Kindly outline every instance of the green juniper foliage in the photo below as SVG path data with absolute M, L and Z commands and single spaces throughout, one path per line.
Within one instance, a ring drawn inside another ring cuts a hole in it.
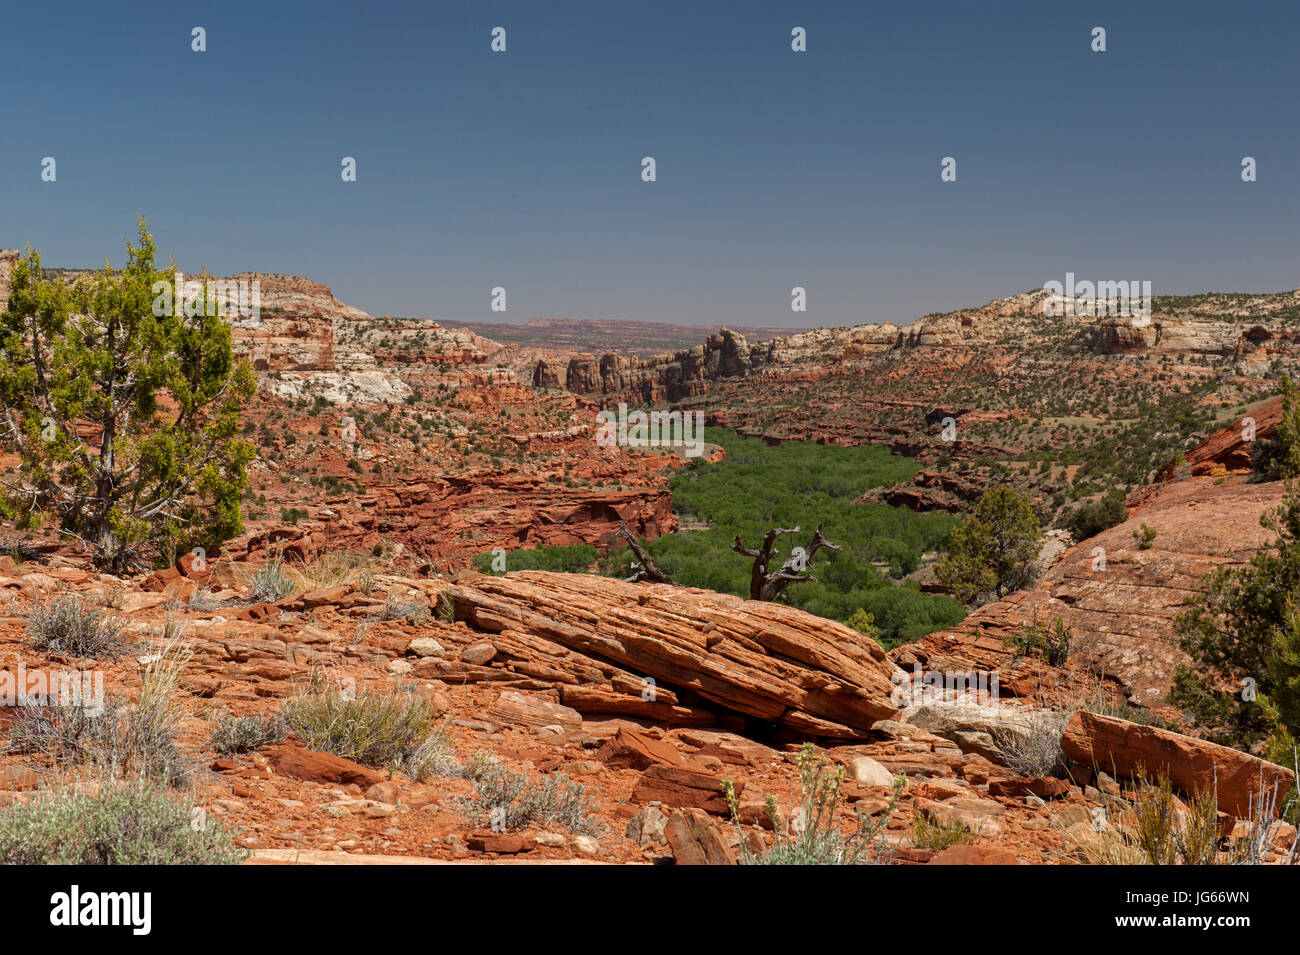
M 1300 408 L 1296 405 L 1297 388 L 1285 372 L 1281 377 L 1279 389 L 1282 396 L 1282 414 L 1269 438 L 1256 442 L 1252 449 L 1252 461 L 1255 479 L 1267 481 L 1300 476 Z
M 99 568 L 120 573 L 142 563 L 145 553 L 220 543 L 243 529 L 238 499 L 247 487 L 246 466 L 255 454 L 252 444 L 237 437 L 239 405 L 256 390 L 251 367 L 233 357 L 230 328 L 218 314 L 205 314 L 206 293 L 197 310 L 171 306 L 155 316 L 156 283 L 171 283 L 170 274 L 155 267 L 155 244 L 141 217 L 138 247 L 127 243 L 128 257 L 124 269 L 104 268 L 71 284 L 43 274 L 38 253 L 30 250 L 13 270 L 11 298 L 0 320 L 0 438 L 20 456 L 19 482 L 0 487 L 0 515 L 30 528 L 50 519 L 65 533 L 87 544 Z
M 971 604 L 999 598 L 1030 583 L 1032 563 L 1037 557 L 1041 535 L 1039 522 L 1026 498 L 1009 487 L 999 487 L 986 492 L 965 524 L 952 532 L 948 553 L 936 563 L 935 572 L 939 579 L 962 603 Z
M 1117 488 L 1110 491 L 1097 500 L 1084 502 L 1068 514 L 1060 526 L 1069 531 L 1075 541 L 1080 542 L 1126 520 L 1128 516 L 1125 491 Z
M 1243 568 L 1219 568 L 1206 577 L 1205 587 L 1173 621 L 1182 648 L 1192 659 L 1192 664 L 1178 666 L 1169 700 L 1210 731 L 1211 740 L 1243 748 L 1269 738 L 1285 762 L 1289 762 L 1289 739 L 1300 732 L 1300 670 L 1296 654 L 1300 651 L 1296 599 L 1300 589 L 1300 489 L 1290 486 L 1281 506 L 1264 514 L 1259 521 L 1277 535 L 1271 547 L 1261 548 Z

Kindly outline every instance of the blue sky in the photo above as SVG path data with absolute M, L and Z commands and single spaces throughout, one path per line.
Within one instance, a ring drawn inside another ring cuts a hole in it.
M 40 248 L 47 265 L 119 264 L 138 211 L 147 216 L 160 248 L 186 270 L 224 274 L 251 269 L 307 275 L 368 312 L 459 321 L 523 321 L 536 315 L 786 327 L 901 321 L 1078 276 L 1090 279 L 1150 279 L 1156 294 L 1280 290 L 1300 287 L 1300 56 L 1300 3 L 877 3 L 657 2 L 370 3 L 7 3 L 0 43 L 6 102 L 0 139 L 0 246 Z M 808 288 L 808 312 L 790 312 L 790 287 Z M 492 287 L 507 288 L 509 312 L 489 311 Z M 791 27 L 807 28 L 808 53 L 790 51 Z M 1240 181 L 1242 156 L 1258 160 L 1258 182 Z M 655 156 L 659 181 L 642 183 L 640 159 Z M 507 53 L 489 50 L 492 27 L 507 28 Z M 207 29 L 207 53 L 190 51 L 191 27 Z M 357 158 L 357 182 L 340 181 L 341 157 Z M 1090 51 L 1092 27 L 1107 28 L 1107 53 Z M 940 182 L 942 157 L 957 158 L 957 182 Z M 40 181 L 42 157 L 56 157 L 57 182 Z

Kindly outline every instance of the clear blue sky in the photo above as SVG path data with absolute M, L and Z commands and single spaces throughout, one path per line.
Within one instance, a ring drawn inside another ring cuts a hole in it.
M 223 3 L 6 3 L 0 33 L 5 108 L 0 146 L 0 246 L 35 245 L 49 265 L 119 264 L 139 211 L 181 267 L 221 274 L 253 269 L 301 274 L 330 285 L 342 300 L 377 314 L 488 321 L 554 316 L 785 326 L 903 321 L 1065 279 L 1151 279 L 1156 295 L 1210 290 L 1271 291 L 1300 287 L 1300 3 L 941 3 L 599 2 Z M 1242 183 L 1239 163 L 1247 154 L 1258 160 L 1258 182 Z M 809 312 L 789 311 L 793 285 L 808 288 Z M 489 292 L 508 289 L 509 313 L 489 312 Z M 791 27 L 807 28 L 809 52 L 790 52 Z M 957 158 L 957 183 L 939 181 L 941 157 Z M 507 28 L 508 52 L 489 51 L 492 27 Z M 341 157 L 357 158 L 358 182 L 340 181 Z M 191 27 L 206 27 L 208 52 L 191 52 Z M 57 158 L 57 183 L 39 180 L 43 156 Z M 658 182 L 642 183 L 639 160 L 657 159 Z M 1090 51 L 1092 27 L 1106 27 L 1108 52 Z

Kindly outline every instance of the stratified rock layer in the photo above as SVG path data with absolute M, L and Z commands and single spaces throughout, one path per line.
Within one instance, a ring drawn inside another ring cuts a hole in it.
M 458 618 L 483 631 L 521 634 L 550 641 L 591 658 L 595 672 L 601 663 L 612 663 L 630 673 L 742 715 L 776 723 L 817 737 L 863 736 L 876 720 L 893 718 L 898 712 L 890 702 L 893 667 L 878 644 L 843 626 L 783 605 L 745 600 L 708 591 L 662 585 L 634 584 L 594 576 L 523 572 L 500 577 L 464 574 L 450 591 Z

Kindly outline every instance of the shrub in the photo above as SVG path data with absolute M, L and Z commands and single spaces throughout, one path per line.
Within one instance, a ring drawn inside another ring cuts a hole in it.
M 1276 846 L 1284 828 L 1277 818 L 1278 796 L 1276 787 L 1252 797 L 1247 835 L 1221 849 L 1216 791 L 1212 788 L 1199 791 L 1179 804 L 1167 775 L 1161 775 L 1154 783 L 1141 774 L 1124 794 L 1132 810 L 1129 822 L 1118 824 L 1106 823 L 1099 831 L 1082 837 L 1071 834 L 1076 858 L 1087 864 L 1116 865 L 1266 865 L 1268 855 Z M 1300 841 L 1295 839 L 1281 861 L 1285 864 L 1296 862 Z
M 215 309 L 201 308 L 196 315 L 173 299 L 170 272 L 155 268 L 156 246 L 141 217 L 138 246 L 130 246 L 124 268 L 102 270 L 67 284 L 60 275 L 45 276 L 38 253 L 31 252 L 13 268 L 9 301 L 0 319 L 0 407 L 13 427 L 6 433 L 18 455 L 18 477 L 0 487 L 0 514 L 30 526 L 45 514 L 56 515 L 62 529 L 86 543 L 98 568 L 117 574 L 149 563 L 143 550 L 162 551 L 171 545 L 213 545 L 238 534 L 242 528 L 239 499 L 247 486 L 246 467 L 256 454 L 251 443 L 237 435 L 239 408 L 257 387 L 251 365 L 234 357 L 230 325 Z M 111 439 L 112 453 L 91 452 L 77 434 L 78 421 L 95 421 Z M 156 295 L 154 285 L 166 286 L 166 294 Z
M 198 612 L 206 612 L 214 610 L 224 605 L 224 601 L 218 599 L 210 589 L 200 586 L 190 597 L 186 605 L 191 610 Z
M 592 807 L 583 785 L 571 781 L 563 774 L 548 775 L 539 782 L 510 771 L 499 763 L 492 761 L 478 764 L 471 778 L 477 795 L 461 800 L 462 812 L 477 826 L 489 825 L 514 830 L 533 824 L 560 827 L 576 833 L 600 837 L 605 827 L 598 817 L 591 815 Z
M 1096 501 L 1083 502 L 1063 520 L 1061 526 L 1068 531 L 1076 542 L 1080 542 L 1124 521 L 1129 516 L 1125 501 L 1126 496 L 1123 490 L 1114 489 Z
M 971 604 L 988 598 L 999 599 L 1008 593 L 1022 588 L 1030 582 L 1033 563 L 1038 555 L 1041 534 L 1039 522 L 1027 499 L 1009 487 L 998 487 L 984 494 L 966 523 L 952 532 L 949 550 L 935 565 L 936 576 L 962 603 Z
M 418 622 L 429 620 L 429 611 L 427 606 L 421 602 L 406 600 L 388 593 L 383 607 L 379 611 L 378 616 L 380 620 L 386 621 L 406 619 Z
M 49 654 L 93 658 L 110 658 L 126 652 L 126 645 L 120 638 L 123 622 L 105 615 L 100 609 L 85 606 L 78 597 L 68 594 L 54 598 L 50 603 L 37 603 L 30 611 L 27 626 L 27 643 L 32 649 Z
M 1017 657 L 1029 655 L 1035 651 L 1039 652 L 1047 663 L 1053 666 L 1063 666 L 1068 658 L 1074 637 L 1072 627 L 1064 622 L 1063 618 L 1058 615 L 1050 627 L 1041 623 L 1036 619 L 1031 622 L 1022 623 L 1015 633 L 1005 639 L 1005 644 L 1014 651 Z
M 284 740 L 290 733 L 287 721 L 278 713 L 270 713 L 257 716 L 238 717 L 226 716 L 212 729 L 211 740 L 214 751 L 221 755 L 228 755 L 251 752 Z
M 234 835 L 205 815 L 196 815 L 193 804 L 174 799 L 161 788 L 139 780 L 122 783 L 103 783 L 92 793 L 63 789 L 37 792 L 28 803 L 16 803 L 0 813 L 0 865 L 218 865 L 243 863 L 249 854 L 233 844 Z
M 859 607 L 849 618 L 845 623 L 848 627 L 873 640 L 878 640 L 880 636 L 880 630 L 875 626 L 874 615 Z
M 267 601 L 272 602 L 282 599 L 293 592 L 294 584 L 285 571 L 282 559 L 277 555 L 256 570 L 250 588 L 250 600 L 257 602 Z
M 958 820 L 945 822 L 932 818 L 924 812 L 919 812 L 915 815 L 911 836 L 913 844 L 917 847 L 940 851 L 955 845 L 967 845 L 976 843 L 977 836 Z
M 367 765 L 401 770 L 417 780 L 428 774 L 433 751 L 428 744 L 436 732 L 432 726 L 433 710 L 428 700 L 419 694 L 364 692 L 354 695 L 335 686 L 298 695 L 284 704 L 282 714 L 289 727 L 310 748 L 335 754 Z
M 817 754 L 813 744 L 805 743 L 799 753 L 797 762 L 800 773 L 801 798 L 791 825 L 777 825 L 776 843 L 764 852 L 754 853 L 747 847 L 739 818 L 738 803 L 730 780 L 724 780 L 724 789 L 740 839 L 741 863 L 747 865 L 852 865 L 885 862 L 892 851 L 882 837 L 906 781 L 897 776 L 886 808 L 877 820 L 858 810 L 855 829 L 847 836 L 840 830 L 837 815 L 842 798 L 841 789 L 845 773 L 844 767 L 829 768 L 829 759 Z M 778 822 L 774 799 L 768 799 L 768 810 L 774 824 Z
M 1262 515 L 1260 524 L 1276 533 L 1272 546 L 1260 548 L 1243 568 L 1222 567 L 1207 575 L 1203 589 L 1173 621 L 1181 648 L 1191 657 L 1191 664 L 1177 666 L 1169 699 L 1203 727 L 1212 741 L 1245 748 L 1271 738 L 1274 750 L 1290 751 L 1286 741 L 1300 734 L 1300 703 L 1285 708 L 1292 716 L 1284 716 L 1270 700 L 1300 697 L 1300 667 L 1287 662 L 1300 646 L 1300 634 L 1291 633 L 1296 594 L 1300 592 L 1300 490 L 1290 488 L 1279 507 Z M 1241 689 L 1252 685 L 1257 692 L 1249 695 Z
M 1282 396 L 1282 414 L 1271 436 L 1267 439 L 1255 442 L 1252 448 L 1252 462 L 1255 480 L 1275 480 L 1300 476 L 1300 409 L 1296 405 L 1297 389 L 1285 372 L 1281 377 L 1279 390 Z
M 1024 777 L 1039 777 L 1052 775 L 1061 765 L 1064 759 L 1061 747 L 1061 739 L 1070 715 L 1049 710 L 1030 710 L 1026 715 L 1026 726 L 1018 728 L 1009 727 L 994 733 L 994 743 L 1002 755 L 1004 763 Z
M 1134 530 L 1132 536 L 1139 549 L 1143 550 L 1150 549 L 1158 535 L 1158 532 L 1143 522 L 1139 530 Z
M 92 765 L 100 776 L 112 778 L 123 774 L 162 784 L 178 786 L 187 782 L 195 768 L 176 746 L 182 714 L 176 699 L 180 675 L 192 652 L 173 639 L 145 668 L 138 704 L 132 706 L 118 696 L 107 701 L 99 714 L 84 706 L 45 706 L 29 704 L 17 708 L 10 726 L 10 750 L 16 752 L 38 752 L 61 764 Z

